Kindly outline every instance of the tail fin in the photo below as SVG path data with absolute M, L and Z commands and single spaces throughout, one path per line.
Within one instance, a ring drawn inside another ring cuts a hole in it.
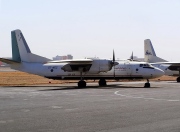
M 27 62 L 42 63 L 49 61 L 50 61 L 50 59 L 36 55 L 32 53 L 31 52 L 31 51 L 21 31 L 19 30 L 15 30 L 11 32 L 12 46 L 12 60 L 18 62 Z
M 152 44 L 150 40 L 151 39 L 147 39 L 145 40 L 144 41 L 144 57 L 145 61 L 150 63 L 159 62 L 167 62 L 167 61 L 161 58 L 157 57 Z

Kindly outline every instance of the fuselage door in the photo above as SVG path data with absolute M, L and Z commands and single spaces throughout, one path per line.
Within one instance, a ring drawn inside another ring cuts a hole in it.
M 132 68 L 130 63 L 128 62 L 123 63 L 125 64 L 126 68 L 127 75 L 131 75 L 132 73 Z

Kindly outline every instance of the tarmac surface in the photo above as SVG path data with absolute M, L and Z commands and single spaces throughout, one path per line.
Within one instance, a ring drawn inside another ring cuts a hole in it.
M 116 83 L 111 83 L 106 87 L 98 87 L 97 84 L 88 84 L 87 88 L 77 88 L 77 84 L 71 84 L 38 86 L 20 87 L 0 87 L 0 131 L 3 132 L 66 132 L 137 132 L 180 132 L 180 84 L 175 82 L 151 82 L 151 88 L 143 88 L 144 82 L 120 82 Z

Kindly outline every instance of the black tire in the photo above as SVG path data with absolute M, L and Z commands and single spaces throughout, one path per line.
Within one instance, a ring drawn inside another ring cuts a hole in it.
M 78 83 L 78 87 L 81 88 L 85 88 L 86 86 L 86 82 L 84 81 L 79 81 Z
M 176 79 L 179 84 L 180 81 L 180 77 L 179 77 Z
M 150 83 L 145 83 L 144 87 L 147 88 L 151 87 L 150 86 Z
M 100 79 L 99 82 L 99 86 L 106 86 L 107 84 L 105 79 Z

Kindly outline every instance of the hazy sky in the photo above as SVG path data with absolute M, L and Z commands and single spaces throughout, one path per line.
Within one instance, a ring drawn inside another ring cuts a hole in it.
M 180 0 L 0 0 L 0 57 L 11 57 L 11 39 L 10 32 L 16 29 L 20 29 L 23 33 L 28 44 L 32 52 L 45 57 L 51 58 L 57 55 L 63 55 L 72 54 L 74 58 L 95 57 L 95 56 L 103 58 L 112 58 L 112 51 L 115 50 L 116 58 L 129 58 L 133 50 L 135 56 L 144 57 L 144 39 L 151 39 L 157 55 L 170 61 L 180 61 Z

